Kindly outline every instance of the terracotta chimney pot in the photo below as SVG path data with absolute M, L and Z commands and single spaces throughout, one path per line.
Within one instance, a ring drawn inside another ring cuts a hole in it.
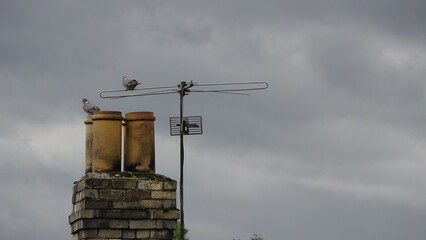
M 93 123 L 93 148 L 92 171 L 97 172 L 119 172 L 121 169 L 121 145 L 122 123 L 123 117 L 121 116 L 121 112 L 113 111 L 99 111 L 94 113 L 92 117 Z
M 155 116 L 153 116 L 153 112 L 131 112 L 125 114 L 125 126 L 124 149 L 124 171 L 137 172 L 142 171 L 155 172 L 155 150 L 154 127 Z

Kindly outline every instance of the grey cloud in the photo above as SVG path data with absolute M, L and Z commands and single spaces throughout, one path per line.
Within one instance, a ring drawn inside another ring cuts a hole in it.
M 0 231 L 1 239 L 27 239 L 30 233 L 34 239 L 66 239 L 70 237 L 66 218 L 69 211 L 72 182 L 83 174 L 82 143 L 80 152 L 58 160 L 54 166 L 41 155 L 49 141 L 55 141 L 57 150 L 43 153 L 51 160 L 68 151 L 64 146 L 76 144 L 76 139 L 56 141 L 53 133 L 81 121 L 82 132 L 85 115 L 81 109 L 81 98 L 86 97 L 102 109 L 126 112 L 143 110 L 155 112 L 159 172 L 177 179 L 177 140 L 168 136 L 168 117 L 178 115 L 178 95 L 106 100 L 98 97 L 100 90 L 121 89 L 121 76 L 132 76 L 142 83 L 141 87 L 177 85 L 181 81 L 192 80 L 203 83 L 216 82 L 267 81 L 270 85 L 269 89 L 242 96 L 191 93 L 185 97 L 185 115 L 203 115 L 204 135 L 185 138 L 187 150 L 187 221 L 191 238 L 247 239 L 249 234 L 260 233 L 268 240 L 287 238 L 348 239 L 423 239 L 424 206 L 416 201 L 426 194 L 421 189 L 421 175 L 425 129 L 424 96 L 424 3 L 420 1 L 230 1 L 210 2 L 188 1 L 119 2 L 91 1 L 1 1 L 0 6 L 0 49 L 1 107 L 8 117 L 0 119 L 0 148 L 5 153 L 0 163 L 2 188 L 21 189 L 3 199 L 0 222 L 5 223 L 11 218 L 13 223 L 36 222 L 30 231 Z M 38 150 L 26 145 L 26 132 L 17 130 L 29 126 L 46 132 L 31 135 L 39 141 Z M 55 231 L 49 232 L 51 222 L 57 223 Z M 60 163 L 68 166 L 66 170 L 60 171 Z M 49 204 L 55 208 L 55 213 L 50 214 Z M 48 128 L 59 123 L 63 127 Z M 396 195 L 400 189 L 406 196 Z M 13 176 L 21 176 L 12 183 Z

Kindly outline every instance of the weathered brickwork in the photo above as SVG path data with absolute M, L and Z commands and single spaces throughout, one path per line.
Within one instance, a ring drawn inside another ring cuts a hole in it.
M 176 222 L 179 217 L 179 212 L 176 208 L 176 181 L 161 175 L 150 173 L 119 172 L 115 173 L 88 173 L 79 181 L 75 183 L 73 190 L 72 205 L 73 203 L 72 213 L 69 218 L 73 240 L 124 240 L 137 239 L 141 240 L 168 239 L 173 239 L 173 231 L 176 227 Z

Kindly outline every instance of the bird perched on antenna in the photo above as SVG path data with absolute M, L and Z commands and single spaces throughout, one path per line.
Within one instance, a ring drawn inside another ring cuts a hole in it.
M 128 77 L 124 76 L 122 79 L 122 83 L 126 90 L 133 90 L 137 87 L 136 86 L 140 84 L 137 80 L 133 79 L 129 79 Z
M 96 111 L 100 111 L 100 109 L 95 105 L 89 102 L 88 99 L 84 98 L 82 99 L 83 105 L 83 109 L 87 114 L 92 115 Z

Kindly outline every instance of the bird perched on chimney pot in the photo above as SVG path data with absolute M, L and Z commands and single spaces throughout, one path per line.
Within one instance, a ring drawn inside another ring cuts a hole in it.
M 83 105 L 83 109 L 87 114 L 92 115 L 96 111 L 100 111 L 100 109 L 95 105 L 89 102 L 88 99 L 84 98 L 82 99 Z
M 137 80 L 133 79 L 129 79 L 128 77 L 124 76 L 122 79 L 122 83 L 126 90 L 133 90 L 137 87 L 136 86 L 140 84 Z

